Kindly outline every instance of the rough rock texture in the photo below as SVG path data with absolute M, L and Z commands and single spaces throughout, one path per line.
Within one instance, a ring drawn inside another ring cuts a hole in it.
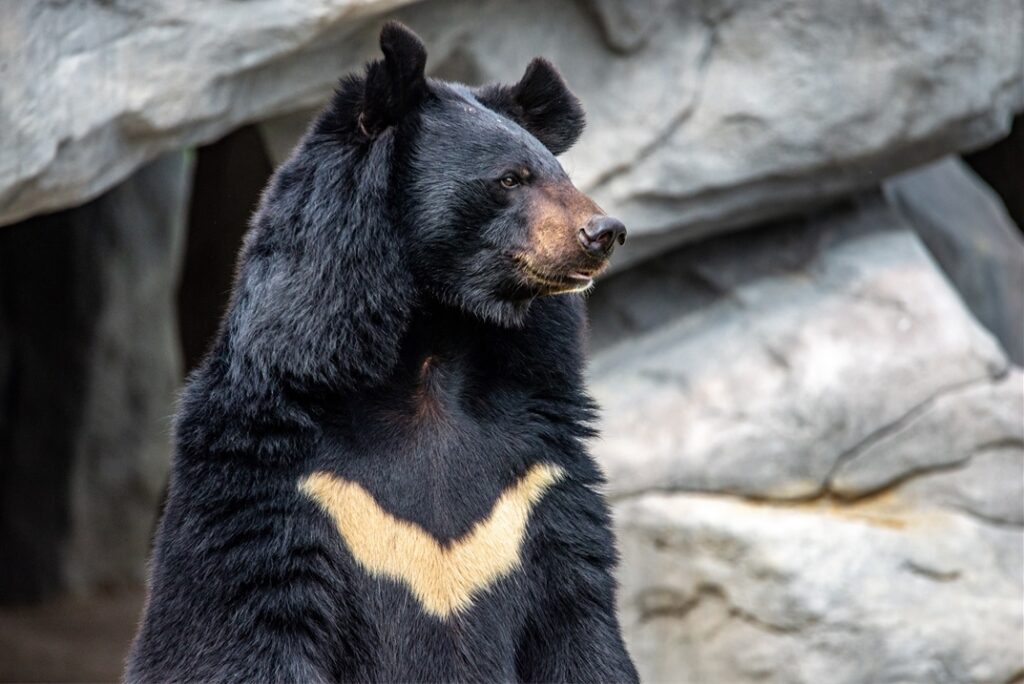
M 696 2 L 601 0 L 571 3 L 460 0 L 452 3 L 422 2 L 394 13 L 422 33 L 431 50 L 430 68 L 437 74 L 471 81 L 518 78 L 529 58 L 538 53 L 552 57 L 584 100 L 590 119 L 589 131 L 566 162 L 580 185 L 627 222 L 636 238 L 631 259 L 667 243 L 840 194 L 949 151 L 980 146 L 1005 134 L 1013 111 L 1024 108 L 1024 8 L 1018 0 L 826 3 L 704 1 Z M 325 100 L 337 76 L 375 53 L 376 13 L 402 4 L 392 0 L 238 3 L 225 0 L 150 0 L 142 11 L 126 3 L 6 3 L 0 6 L 4 87 L 1 91 L 0 224 L 97 195 L 160 151 L 214 139 L 243 123 L 302 110 Z
M 599 444 L 616 495 L 661 488 L 720 491 L 768 498 L 802 498 L 820 493 L 839 464 L 881 431 L 943 395 L 1005 374 L 1008 364 L 996 341 L 974 321 L 910 228 L 877 198 L 870 198 L 860 209 L 717 240 L 659 258 L 646 268 L 627 272 L 600 285 L 591 303 L 596 346 L 625 335 L 626 341 L 603 350 L 593 361 L 594 394 L 614 423 Z M 708 299 L 701 306 L 694 292 Z
M 0 602 L 30 600 L 60 589 L 85 590 L 112 584 L 142 581 L 152 528 L 169 463 L 169 435 L 175 390 L 181 378 L 173 300 L 179 267 L 190 174 L 190 160 L 181 153 L 155 160 L 104 197 L 79 208 L 40 217 L 0 230 L 0 517 Z
M 946 683 L 1015 681 L 1024 666 L 1021 612 L 1021 528 L 995 525 L 934 505 L 909 507 L 896 499 L 840 507 L 826 502 L 781 506 L 708 495 L 655 493 L 621 502 L 616 508 L 622 549 L 622 618 L 631 651 L 646 682 L 777 682 L 786 684 L 895 682 Z
M 606 420 L 594 449 L 606 469 L 623 551 L 621 606 L 627 637 L 644 681 L 903 682 L 1006 682 L 1024 670 L 1024 378 L 961 302 L 909 225 L 876 194 L 818 216 L 719 238 L 678 251 L 601 283 L 590 302 L 596 352 L 591 371 L 593 392 Z
M 940 394 L 920 406 L 862 446 L 846 454 L 830 478 L 830 490 L 843 498 L 859 498 L 882 490 L 906 479 L 937 471 L 946 471 L 967 465 L 977 454 L 1024 445 L 1024 380 L 1018 371 L 994 382 L 987 379 Z M 992 491 L 992 505 L 1001 506 L 1008 503 Z M 979 514 L 994 517 L 999 515 L 976 510 Z M 1011 521 L 1024 525 L 1018 514 Z
M 909 221 L 978 319 L 995 334 L 1014 363 L 1024 366 L 1024 238 L 1008 214 L 998 195 L 975 175 L 963 161 L 954 157 L 906 173 L 892 179 L 886 184 L 887 194 Z
M 355 38 L 352 33 L 365 27 L 359 20 L 403 3 L 399 0 L 263 0 L 241 3 L 230 0 L 115 0 L 108 2 L 7 2 L 0 4 L 0 68 L 5 85 L 0 94 L 0 225 L 55 208 L 75 205 L 102 193 L 162 152 L 217 139 L 243 123 L 322 101 L 329 93 L 339 75 L 372 54 L 375 48 L 370 30 Z

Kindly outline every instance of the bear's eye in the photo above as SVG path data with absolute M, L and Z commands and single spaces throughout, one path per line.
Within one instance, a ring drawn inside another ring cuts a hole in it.
M 520 178 L 515 174 L 511 173 L 507 173 L 500 178 L 500 182 L 503 187 L 507 189 L 511 189 L 517 187 L 521 184 Z

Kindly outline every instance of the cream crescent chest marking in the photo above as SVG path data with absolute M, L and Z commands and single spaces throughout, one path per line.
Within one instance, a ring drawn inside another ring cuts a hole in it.
M 474 595 L 521 566 L 521 550 L 532 511 L 549 487 L 566 477 L 565 469 L 553 464 L 534 464 L 520 480 L 502 492 L 487 517 L 477 522 L 466 535 L 444 546 L 419 525 L 395 517 L 383 509 L 366 489 L 354 482 L 323 472 L 314 472 L 300 481 L 299 490 L 316 502 L 331 519 L 353 557 L 370 573 L 402 582 L 406 585 L 428 613 L 443 618 L 470 608 Z

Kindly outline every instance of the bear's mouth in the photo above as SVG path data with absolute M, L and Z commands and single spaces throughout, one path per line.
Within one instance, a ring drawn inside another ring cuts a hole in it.
M 590 271 L 582 269 L 562 274 L 540 270 L 523 259 L 519 259 L 519 264 L 526 280 L 532 285 L 540 288 L 547 294 L 582 292 L 592 287 L 594 277 L 600 269 Z

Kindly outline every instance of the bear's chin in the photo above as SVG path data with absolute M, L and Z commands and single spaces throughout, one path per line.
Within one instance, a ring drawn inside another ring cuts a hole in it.
M 511 328 L 520 328 L 524 326 L 534 297 L 526 299 L 509 301 L 493 300 L 462 306 L 463 310 L 486 321 L 502 327 Z
M 582 279 L 571 285 L 567 285 L 564 289 L 560 289 L 546 294 L 554 295 L 575 294 L 581 294 L 589 292 L 594 287 L 594 281 L 591 277 L 590 278 Z
M 469 315 L 498 326 L 509 328 L 521 328 L 525 324 L 531 304 L 540 293 L 521 290 L 501 296 L 478 290 L 433 292 L 438 300 L 446 305 L 460 310 Z

